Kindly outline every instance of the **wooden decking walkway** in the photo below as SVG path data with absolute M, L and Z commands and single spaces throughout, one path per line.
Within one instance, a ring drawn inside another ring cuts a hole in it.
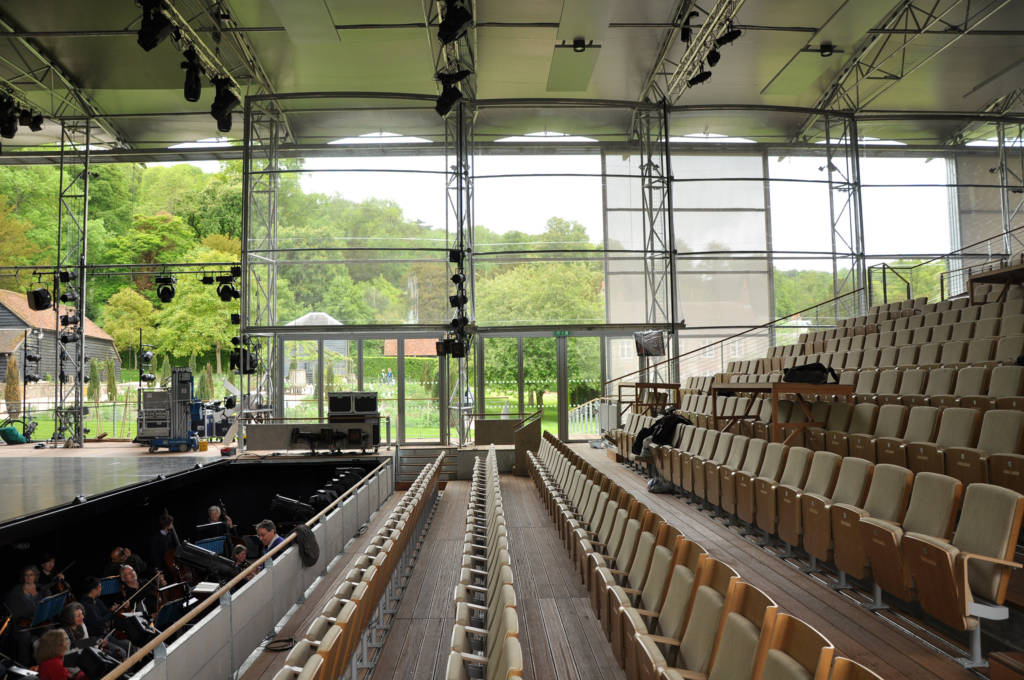
M 680 500 L 668 495 L 655 495 L 647 492 L 645 479 L 608 459 L 605 451 L 592 449 L 585 443 L 572 448 L 606 475 L 647 504 L 650 509 L 681 530 L 686 537 L 699 543 L 712 555 L 734 567 L 743 579 L 766 593 L 784 610 L 804 620 L 832 641 L 840 655 L 849 657 L 873 670 L 887 680 L 920 679 L 968 680 L 978 678 L 953 660 L 931 650 L 923 644 L 845 597 L 768 553 L 722 523 Z
M 520 638 L 526 663 L 525 679 L 617 680 L 624 678 L 593 615 L 585 592 L 577 577 L 530 479 L 503 475 L 501 481 L 520 622 Z M 381 661 L 373 673 L 372 680 L 443 678 L 453 622 L 452 598 L 461 558 L 469 482 L 449 481 L 382 652 Z

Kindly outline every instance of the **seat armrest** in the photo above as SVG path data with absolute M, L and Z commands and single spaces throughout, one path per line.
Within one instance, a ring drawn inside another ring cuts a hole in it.
M 1000 566 L 1018 569 L 1024 567 L 1022 564 L 1015 562 L 974 553 L 960 552 L 958 555 L 958 559 L 962 560 L 965 564 L 968 560 L 979 560 Z
M 674 674 L 687 680 L 706 680 L 707 674 L 697 671 L 688 670 L 677 668 L 672 668 Z
M 487 665 L 488 660 L 486 656 L 472 654 L 468 653 L 460 653 L 460 657 L 465 661 L 471 663 L 483 665 Z
M 671 646 L 680 646 L 680 641 L 676 639 L 664 636 L 651 634 L 638 634 L 649 638 L 655 642 L 665 644 Z

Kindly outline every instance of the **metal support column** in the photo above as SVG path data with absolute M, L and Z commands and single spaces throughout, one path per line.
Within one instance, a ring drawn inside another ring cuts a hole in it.
M 66 121 L 62 122 L 56 268 L 53 283 L 53 306 L 55 317 L 56 368 L 53 446 L 81 447 L 84 442 L 84 387 L 86 375 L 85 334 L 84 324 L 85 314 L 89 184 L 90 176 L 90 120 Z

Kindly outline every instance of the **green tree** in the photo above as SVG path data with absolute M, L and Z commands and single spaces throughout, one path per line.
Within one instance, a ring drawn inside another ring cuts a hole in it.
M 106 359 L 107 391 L 107 395 L 108 401 L 116 402 L 118 395 L 118 386 L 116 372 L 116 363 L 113 357 Z
M 48 257 L 49 250 L 41 248 L 32 234 L 32 225 L 15 214 L 15 206 L 4 197 L 0 195 L 0 243 L 4 244 L 0 252 L 0 266 L 20 266 L 40 264 Z M 10 279 L 5 278 L 4 287 L 23 290 L 31 283 L 31 277 L 27 272 Z
M 168 379 L 171 375 L 172 370 L 168 354 L 163 352 L 157 377 L 159 381 L 162 382 Z
M 139 338 L 140 328 L 145 339 L 151 340 L 154 329 L 153 322 L 154 306 L 150 301 L 137 292 L 127 287 L 121 287 L 107 302 L 99 319 L 100 326 L 113 338 L 115 345 L 124 357 L 126 352 L 136 355 Z
M 100 366 L 101 360 L 94 358 L 89 361 L 89 380 L 87 386 L 87 399 L 91 402 L 99 402 L 101 394 L 101 379 Z
M 196 365 L 196 352 L 194 351 L 190 354 L 188 366 L 192 375 L 195 376 L 197 375 L 196 370 L 197 366 Z
M 160 213 L 153 215 L 136 215 L 133 224 L 120 239 L 109 247 L 111 261 L 118 263 L 157 264 L 161 263 L 180 262 L 194 244 L 193 236 L 188 226 L 179 218 L 167 213 Z M 150 277 L 139 277 L 135 283 L 137 288 L 144 290 L 153 286 Z
M 325 369 L 324 382 L 327 391 L 329 392 L 334 390 L 335 376 L 333 362 L 327 360 Z
M 8 355 L 6 370 L 6 375 L 4 391 L 4 397 L 6 404 L 8 416 L 14 418 L 18 417 L 21 413 L 22 397 L 22 381 L 20 376 L 18 362 L 14 353 Z
M 155 343 L 160 353 L 180 359 L 209 353 L 217 344 L 227 345 L 237 329 L 227 323 L 227 315 L 232 311 L 237 311 L 237 304 L 228 304 L 219 299 L 214 286 L 204 285 L 196 276 L 179 277 L 175 299 L 162 305 L 152 316 L 156 325 Z
M 206 395 L 205 399 L 213 399 L 215 395 L 215 387 L 213 370 L 211 364 L 207 361 L 202 377 L 202 382 Z

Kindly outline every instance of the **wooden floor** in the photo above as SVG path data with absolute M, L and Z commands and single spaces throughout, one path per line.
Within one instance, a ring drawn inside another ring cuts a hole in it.
M 530 479 L 504 475 L 501 480 L 520 625 L 520 638 L 526 663 L 524 678 L 537 680 L 562 679 L 592 680 L 624 678 L 594 617 L 587 598 Z M 380 659 L 372 680 L 443 678 L 452 625 L 452 597 L 461 557 L 469 482 L 450 482 L 447 486 Z
M 951 659 L 935 652 L 875 614 L 866 610 L 744 538 L 721 522 L 672 496 L 649 494 L 646 489 L 646 479 L 608 459 L 606 452 L 581 444 L 572 448 L 618 484 L 645 502 L 650 509 L 681 530 L 686 537 L 698 542 L 712 555 L 732 566 L 744 580 L 761 589 L 785 611 L 801 618 L 821 632 L 836 646 L 838 655 L 849 657 L 873 670 L 887 680 L 914 679 L 972 679 L 978 677 Z

